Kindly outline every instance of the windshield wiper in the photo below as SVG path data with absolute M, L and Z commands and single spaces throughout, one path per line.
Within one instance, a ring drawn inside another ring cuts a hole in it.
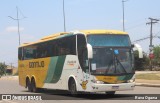
M 126 69 L 124 67 L 115 54 L 115 57 L 118 62 L 125 72 L 126 73 L 127 73 Z M 115 64 L 115 69 L 116 67 L 116 62 Z

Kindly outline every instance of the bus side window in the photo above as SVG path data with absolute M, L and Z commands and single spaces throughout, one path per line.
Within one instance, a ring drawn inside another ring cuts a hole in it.
M 73 36 L 69 36 L 58 40 L 60 41 L 58 43 L 57 41 L 58 47 L 58 51 L 59 55 L 76 55 L 76 37 L 74 34 Z
M 18 59 L 21 60 L 23 59 L 23 54 L 22 56 L 23 52 L 22 54 L 22 48 L 19 48 L 18 51 Z
M 24 61 L 25 60 L 34 59 L 35 57 L 35 51 L 37 47 L 34 45 L 32 46 L 28 46 L 23 48 Z

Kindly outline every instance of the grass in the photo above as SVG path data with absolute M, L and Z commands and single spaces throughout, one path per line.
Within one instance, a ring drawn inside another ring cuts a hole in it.
M 140 79 L 151 80 L 160 80 L 160 74 L 152 73 L 148 73 L 146 74 L 138 74 L 136 75 L 136 79 Z

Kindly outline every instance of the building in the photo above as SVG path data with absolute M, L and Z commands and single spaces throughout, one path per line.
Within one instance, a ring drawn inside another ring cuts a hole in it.
M 10 75 L 14 75 L 18 73 L 18 68 L 13 66 L 8 65 L 6 70 L 6 74 Z

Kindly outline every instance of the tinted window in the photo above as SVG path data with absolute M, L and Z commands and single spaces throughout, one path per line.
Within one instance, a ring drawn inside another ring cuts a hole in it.
M 22 60 L 22 48 L 19 48 L 18 51 L 18 59 L 21 60 Z
M 58 55 L 76 55 L 76 36 L 71 36 L 69 37 L 63 38 L 58 40 L 58 46 L 57 44 L 58 50 Z
M 131 46 L 130 40 L 128 35 L 90 35 L 86 38 L 88 39 L 88 43 L 89 43 L 93 46 Z
M 34 45 L 30 46 L 24 47 L 24 53 L 23 51 L 24 56 L 24 60 L 33 59 L 34 59 L 38 56 L 37 49 L 37 45 Z M 39 52 L 41 52 L 40 50 Z
M 55 56 L 66 55 L 76 55 L 76 36 L 74 35 L 75 36 L 70 36 L 62 38 L 55 40 L 53 40 L 37 44 L 36 44 L 29 46 L 24 47 L 24 58 L 25 60 L 30 59 L 42 58 Z M 19 51 L 19 55 L 21 55 L 20 50 Z M 19 57 L 20 59 L 20 56 Z

